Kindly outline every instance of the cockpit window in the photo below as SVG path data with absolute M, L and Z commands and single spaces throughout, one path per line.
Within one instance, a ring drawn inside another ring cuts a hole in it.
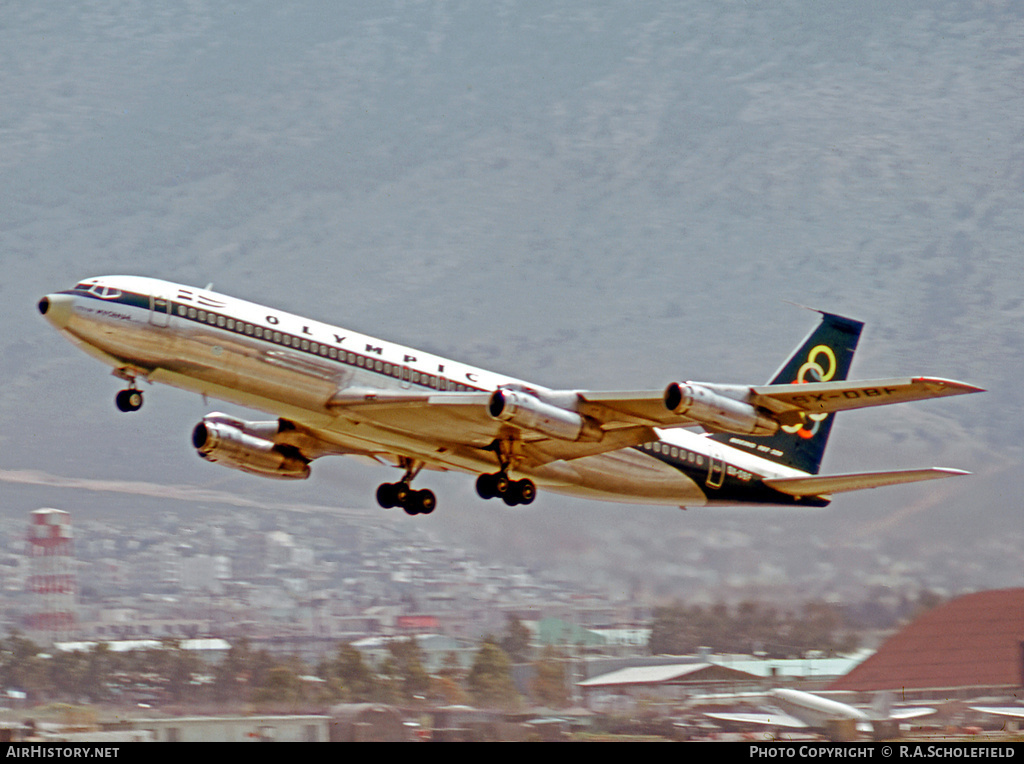
M 104 286 L 100 284 L 92 284 L 88 290 L 89 293 L 101 299 L 110 300 L 120 298 L 122 291 L 113 287 Z

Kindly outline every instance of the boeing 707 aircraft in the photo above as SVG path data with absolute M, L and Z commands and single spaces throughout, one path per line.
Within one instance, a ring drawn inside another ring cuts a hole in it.
M 879 693 L 869 708 L 859 708 L 837 700 L 790 688 L 776 688 L 760 696 L 756 693 L 740 695 L 707 696 L 696 700 L 702 703 L 736 700 L 762 700 L 770 705 L 761 711 L 751 713 L 735 712 L 704 712 L 707 717 L 739 726 L 788 730 L 806 730 L 827 731 L 829 723 L 841 720 L 853 721 L 858 732 L 872 732 L 877 723 L 910 721 L 935 714 L 937 709 L 929 707 L 892 707 L 892 693 Z
M 501 498 L 509 507 L 533 502 L 538 487 L 603 500 L 688 507 L 747 504 L 822 507 L 829 503 L 832 493 L 967 474 L 959 470 L 935 468 L 821 476 L 818 472 L 836 411 L 981 391 L 964 383 L 927 376 L 845 382 L 863 323 L 828 313 L 767 385 L 730 385 L 687 381 L 673 382 L 663 390 L 602 392 L 551 389 L 204 289 L 134 275 L 88 278 L 69 289 L 42 297 L 37 306 L 48 321 L 79 348 L 108 364 L 127 385 L 115 398 L 120 411 L 138 411 L 144 399 L 138 382 L 162 383 L 272 414 L 275 420 L 251 422 L 221 413 L 209 413 L 193 429 L 192 442 L 201 458 L 256 475 L 282 479 L 307 479 L 312 461 L 325 455 L 359 455 L 403 469 L 402 478 L 379 486 L 376 499 L 385 508 L 400 506 L 408 515 L 429 514 L 437 504 L 432 490 L 411 488 L 422 468 L 475 473 L 477 493 L 484 499 Z

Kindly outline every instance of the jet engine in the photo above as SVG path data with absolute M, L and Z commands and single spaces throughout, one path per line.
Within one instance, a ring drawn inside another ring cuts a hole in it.
M 664 392 L 664 405 L 673 413 L 690 417 L 709 430 L 759 436 L 771 436 L 779 430 L 779 423 L 749 403 L 734 398 L 716 391 L 708 386 L 690 382 L 671 383 Z
M 527 392 L 508 389 L 498 389 L 491 395 L 488 407 L 489 414 L 496 419 L 524 429 L 531 430 L 558 439 L 572 441 L 599 441 L 604 434 L 595 423 L 578 413 L 545 402 Z
M 192 442 L 200 457 L 224 466 L 265 477 L 280 479 L 307 479 L 310 474 L 309 461 L 293 446 L 278 444 L 270 439 L 282 430 L 279 421 L 263 422 L 248 422 L 236 419 L 223 414 L 215 413 L 207 416 L 193 429 Z

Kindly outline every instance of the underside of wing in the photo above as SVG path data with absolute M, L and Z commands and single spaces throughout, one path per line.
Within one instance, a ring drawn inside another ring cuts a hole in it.
M 1019 719 L 1024 719 L 1024 706 L 1010 706 L 1000 707 L 978 706 L 971 706 L 971 710 L 1003 717 Z
M 840 475 L 814 475 L 797 477 L 767 478 L 762 481 L 771 488 L 793 496 L 814 496 L 931 480 L 971 474 L 961 470 L 945 468 L 928 468 L 924 469 L 846 474 Z
M 501 423 L 486 414 L 490 394 L 451 392 L 426 393 L 407 391 L 346 390 L 334 396 L 327 407 L 336 414 L 355 421 L 371 423 L 387 429 L 417 434 L 441 442 L 452 442 L 485 447 L 501 434 Z
M 665 405 L 665 391 L 641 391 L 595 392 L 584 391 L 578 393 L 580 412 L 607 426 L 619 424 L 625 426 L 632 424 L 661 427 L 695 427 L 701 424 L 699 419 L 675 413 Z
M 490 392 L 459 392 L 346 388 L 337 392 L 327 405 L 341 419 L 425 441 L 484 449 L 498 440 L 517 443 L 520 456 L 536 464 L 586 457 L 648 442 L 658 437 L 654 428 L 701 427 L 709 431 L 757 436 L 769 435 L 810 415 L 822 415 L 836 411 L 976 392 L 979 388 L 950 380 L 922 377 L 851 382 L 831 382 L 753 387 L 686 382 L 672 384 L 664 391 L 556 391 L 509 387 Z M 838 477 L 820 486 L 778 480 L 774 488 L 795 495 L 810 495 L 947 476 L 942 472 L 919 471 L 911 473 Z
M 658 434 L 649 426 L 613 416 L 603 423 L 569 407 L 561 408 L 521 394 L 514 400 L 526 408 L 519 414 L 524 418 L 508 417 L 496 408 L 494 393 L 373 391 L 347 390 L 335 396 L 329 405 L 335 414 L 353 422 L 365 423 L 381 429 L 440 444 L 454 444 L 481 449 L 487 448 L 500 438 L 515 441 L 521 457 L 535 464 L 543 464 L 558 460 L 571 460 L 615 450 L 656 439 Z M 505 391 L 503 403 L 508 404 L 513 400 L 513 391 Z M 569 397 L 570 405 L 576 397 L 573 392 Z
M 896 708 L 891 710 L 889 715 L 891 719 L 900 720 L 905 720 L 921 718 L 935 714 L 938 711 L 934 708 L 928 707 L 910 707 L 906 708 Z
M 918 377 L 874 380 L 827 382 L 758 386 L 750 388 L 750 403 L 772 412 L 781 423 L 786 424 L 787 418 L 796 420 L 803 414 L 821 414 L 884 405 L 952 396 L 978 392 L 983 389 L 961 382 L 939 378 Z

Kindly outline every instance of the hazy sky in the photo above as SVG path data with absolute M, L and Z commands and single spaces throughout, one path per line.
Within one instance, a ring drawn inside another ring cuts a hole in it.
M 1022 13 L 1014 3 L 747 2 L 641 3 L 548 2 L 236 3 L 194 1 L 157 7 L 111 1 L 70 8 L 56 3 L 10 4 L 0 12 L 0 170 L 1 317 L 7 330 L 0 341 L 0 469 L 31 468 L 77 477 L 188 482 L 313 503 L 367 504 L 388 470 L 332 465 L 304 486 L 270 486 L 199 463 L 187 444 L 189 428 L 217 405 L 170 389 L 152 390 L 140 415 L 122 418 L 112 406 L 117 380 L 54 334 L 34 310 L 37 297 L 91 274 L 136 273 L 203 285 L 559 387 L 659 388 L 672 379 L 762 382 L 816 320 L 784 301 L 845 313 L 867 322 L 858 376 L 928 374 L 961 378 L 993 390 L 983 397 L 852 416 L 838 424 L 826 471 L 947 464 L 981 473 L 961 488 L 901 487 L 892 500 L 952 513 L 972 511 L 971 533 L 999 535 L 1019 486 L 1020 330 L 1024 304 L 1019 248 L 1024 232 L 1022 145 Z M 444 512 L 465 518 L 476 510 L 469 478 L 434 483 Z M 829 516 L 848 533 L 851 513 L 896 515 L 871 494 L 837 501 Z M 616 517 L 613 510 L 547 496 L 536 511 Z

